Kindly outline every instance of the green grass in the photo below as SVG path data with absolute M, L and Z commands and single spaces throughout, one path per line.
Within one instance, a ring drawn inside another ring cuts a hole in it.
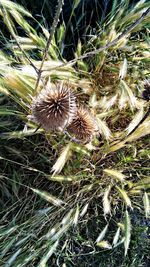
M 83 267 L 110 266 L 140 266 L 149 266 L 149 216 L 150 212 L 149 195 L 150 182 L 149 177 L 149 143 L 150 123 L 149 118 L 130 135 L 131 130 L 136 126 L 147 110 L 149 103 L 140 99 L 144 86 L 142 81 L 149 78 L 149 27 L 150 21 L 148 15 L 129 35 L 125 36 L 113 46 L 91 57 L 79 60 L 72 66 L 68 65 L 63 52 L 65 33 L 67 26 L 64 22 L 57 27 L 43 67 L 42 78 L 36 89 L 37 74 L 35 70 L 39 69 L 43 56 L 43 50 L 46 46 L 48 35 L 47 29 L 33 18 L 30 13 L 11 1 L 2 0 L 0 6 L 0 14 L 5 26 L 10 34 L 10 38 L 4 36 L 5 32 L 1 33 L 1 39 L 5 46 L 0 53 L 1 62 L 0 67 L 0 145 L 1 195 L 0 202 L 1 206 L 0 215 L 0 266 L 11 266 L 15 267 L 32 266 L 59 266 L 66 267 L 79 266 Z M 31 113 L 30 106 L 32 102 L 32 96 L 39 92 L 50 76 L 52 82 L 59 80 L 68 81 L 77 98 L 78 103 L 83 103 L 90 109 L 97 121 L 100 131 L 99 137 L 95 137 L 91 143 L 85 145 L 73 142 L 68 136 L 60 132 L 47 133 L 41 128 L 36 131 L 37 126 L 27 118 Z M 126 0 L 118 7 L 118 1 L 112 8 L 111 14 L 102 23 L 101 28 L 97 26 L 96 32 L 91 32 L 92 36 L 86 36 L 84 43 L 79 40 L 75 54 L 75 58 L 97 49 L 113 40 L 144 12 L 150 3 L 142 1 L 130 9 Z M 36 23 L 39 31 L 32 27 L 30 21 Z M 67 64 L 59 67 L 63 63 Z

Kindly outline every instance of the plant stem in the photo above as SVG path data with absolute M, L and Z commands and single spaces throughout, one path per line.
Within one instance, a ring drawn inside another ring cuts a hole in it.
M 52 39 L 54 34 L 59 21 L 59 19 L 62 9 L 64 2 L 63 0 L 58 0 L 58 4 L 55 16 L 53 22 L 50 32 L 50 33 L 45 49 L 42 61 L 40 67 L 38 71 L 38 76 L 35 88 L 35 92 L 36 92 L 39 82 L 41 78 L 42 70 L 44 63 L 45 59 L 46 59 L 49 48 L 51 44 Z

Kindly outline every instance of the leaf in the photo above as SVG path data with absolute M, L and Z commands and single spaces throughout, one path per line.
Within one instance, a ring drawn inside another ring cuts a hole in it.
M 146 218 L 148 218 L 150 214 L 150 203 L 149 198 L 147 193 L 145 192 L 143 197 L 143 201 L 144 205 L 145 213 Z
M 126 192 L 126 191 L 117 186 L 116 187 L 120 193 L 120 194 L 124 200 L 127 206 L 130 206 L 128 207 L 132 208 L 131 201 Z
M 80 217 L 82 217 L 86 214 L 89 204 L 88 202 L 83 208 L 80 214 Z
M 52 181 L 63 182 L 70 182 L 76 180 L 76 177 L 74 176 L 69 176 L 57 175 L 53 176 L 52 174 L 52 176 L 48 175 L 49 176 L 45 176 L 50 180 Z
M 73 220 L 74 225 L 76 226 L 78 222 L 79 216 L 79 206 L 77 206 Z
M 21 247 L 20 249 L 19 249 L 10 257 L 6 263 L 5 267 L 6 266 L 9 267 L 10 266 L 14 266 L 12 265 L 20 253 L 21 253 L 22 249 Z
M 73 209 L 71 209 L 63 218 L 61 224 L 64 225 L 68 224 L 71 219 L 71 216 L 73 212 Z
M 5 115 L 3 116 L 9 115 L 16 116 L 17 115 L 21 115 L 22 113 L 18 111 L 12 110 L 11 110 L 8 108 L 4 106 L 1 106 L 0 109 L 0 116 Z
M 5 95 L 9 96 L 10 94 L 9 90 L 8 90 L 4 87 L 0 85 L 0 92 L 4 94 Z
M 113 178 L 115 178 L 117 181 L 124 182 L 125 178 L 125 175 L 120 172 L 120 171 L 112 169 L 104 169 L 103 171 L 107 174 Z
M 62 44 L 63 41 L 65 36 L 65 29 L 66 31 L 65 27 L 65 23 L 64 23 L 60 25 L 57 31 L 57 42 Z
M 58 245 L 59 241 L 58 240 L 52 245 L 50 244 L 48 251 L 45 253 L 40 261 L 40 262 L 37 267 L 46 267 L 47 265 L 46 264 L 49 259 L 55 251 Z
M 125 225 L 124 223 L 125 227 L 125 238 L 124 242 L 125 252 L 125 257 L 127 254 L 127 250 L 128 252 L 130 242 L 131 234 L 131 223 L 129 214 L 127 210 L 126 209 L 125 218 Z
M 76 51 L 76 55 L 77 57 L 81 56 L 82 46 L 80 39 L 79 38 Z
M 97 246 L 105 249 L 112 249 L 112 246 L 110 245 L 108 241 L 103 240 L 99 242 L 98 241 Z
M 102 240 L 103 240 L 104 237 L 107 231 L 108 227 L 109 224 L 107 224 L 103 230 L 101 232 L 96 240 L 96 243 L 98 243 Z
M 120 230 L 121 228 L 119 226 L 114 237 L 113 242 L 113 243 L 114 248 L 118 242 L 120 234 Z
M 69 228 L 73 223 L 72 218 L 71 218 L 68 223 L 68 224 L 63 225 L 51 238 L 54 242 L 55 241 L 62 237 L 64 234 L 65 233 L 67 232 Z
M 123 237 L 119 242 L 118 241 L 114 247 L 115 248 L 122 244 L 123 243 L 124 243 L 125 238 Z
M 127 135 L 131 133 L 129 132 L 132 132 L 133 128 L 134 130 L 135 128 L 139 123 L 143 117 L 144 113 L 144 112 L 143 108 L 141 108 L 134 117 L 133 119 L 125 130 L 127 133 Z
M 111 189 L 111 188 L 110 184 L 104 193 L 103 200 L 103 204 L 104 216 L 111 213 L 111 209 L 110 202 L 108 197 Z
M 134 187 L 145 185 L 149 185 L 150 183 L 150 177 L 146 177 L 142 179 L 135 183 L 134 182 Z
M 150 134 L 150 120 L 147 120 L 139 126 L 137 130 L 136 128 L 136 131 L 128 137 L 126 138 L 125 142 L 131 142 L 136 140 L 149 134 Z
M 70 158 L 72 149 L 72 144 L 71 142 L 65 147 L 64 147 L 61 153 L 56 162 L 53 166 L 52 168 L 53 176 L 58 173 L 60 173 L 68 159 Z
M 87 148 L 87 146 L 83 146 L 75 143 L 72 143 L 72 147 L 71 145 L 72 150 L 78 153 L 80 153 L 84 155 L 90 156 L 90 154 Z
M 127 60 L 125 57 L 124 60 L 120 69 L 119 76 L 120 79 L 124 79 L 126 77 L 127 71 Z
M 18 138 L 16 139 L 21 139 L 27 136 L 36 135 L 38 133 L 42 133 L 43 131 L 43 129 L 38 129 L 35 133 L 35 128 L 33 129 L 28 129 L 25 131 L 21 130 L 23 131 L 15 131 L 3 133 L 1 134 L 1 138 L 4 139 L 14 139 Z
M 118 150 L 124 147 L 125 145 L 126 147 L 125 141 L 120 141 L 122 142 L 118 142 L 116 145 L 116 143 L 110 146 L 109 151 L 109 152 L 113 152 Z
M 129 87 L 124 80 L 120 80 L 120 86 L 122 90 L 122 97 L 120 97 L 120 108 L 123 108 L 124 107 L 127 102 L 132 110 L 135 108 L 139 108 L 139 102 L 134 95 L 132 91 Z
M 105 121 L 102 121 L 97 115 L 97 121 L 100 132 L 103 136 L 105 138 L 107 139 L 105 140 L 108 140 L 112 138 L 112 134 Z
M 6 242 L 3 250 L 1 250 L 0 259 L 1 260 L 8 252 L 13 245 L 14 247 L 14 243 L 16 242 L 16 234 L 15 237 L 10 240 L 10 238 L 7 245 Z
M 56 206 L 61 206 L 65 203 L 60 199 L 59 199 L 48 193 L 44 191 L 41 191 L 37 189 L 31 188 L 31 190 L 45 200 L 51 203 Z
M 76 9 L 78 6 L 81 0 L 74 0 L 73 3 L 73 9 Z

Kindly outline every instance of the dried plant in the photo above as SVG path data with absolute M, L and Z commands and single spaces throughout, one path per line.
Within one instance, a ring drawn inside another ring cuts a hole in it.
M 70 124 L 73 120 L 75 116 L 76 112 L 76 106 L 75 97 L 73 93 L 68 86 L 69 85 L 66 85 L 61 82 L 58 83 L 54 84 L 52 84 L 48 83 L 45 88 L 43 88 L 39 94 L 33 98 L 31 109 L 32 114 L 29 118 L 41 126 L 47 131 L 52 130 L 62 130 Z
M 79 140 L 85 143 L 89 142 L 92 138 L 98 131 L 98 127 L 96 121 L 92 115 L 89 110 L 83 107 L 79 107 L 77 111 L 75 119 L 72 122 L 67 129 L 68 129 L 68 132 L 72 134 Z
M 88 26 L 85 38 L 80 39 L 74 50 L 75 58 L 68 62 L 66 55 L 70 57 L 70 46 L 66 46 L 67 26 L 61 19 L 58 24 L 58 19 L 63 1 L 59 0 L 54 21 L 49 31 L 44 27 L 45 23 L 40 24 L 22 7 L 8 0 L 0 0 L 0 15 L 3 19 L 1 31 L 1 46 L 5 48 L 0 51 L 0 98 L 1 108 L 0 137 L 1 152 L 0 156 L 1 170 L 1 223 L 0 233 L 1 243 L 1 252 L 0 259 L 1 265 L 24 267 L 32 265 L 41 266 L 59 266 L 82 265 L 85 259 L 84 265 L 103 266 L 121 266 L 130 263 L 137 266 L 142 265 L 142 261 L 137 263 L 132 244 L 135 226 L 131 225 L 139 214 L 139 224 L 146 220 L 143 216 L 144 208 L 146 219 L 150 214 L 149 190 L 150 186 L 149 173 L 149 144 L 147 135 L 150 134 L 150 121 L 144 115 L 148 107 L 147 89 L 149 88 L 149 29 L 149 2 L 142 0 L 130 8 L 126 0 L 114 1 L 111 13 L 100 27 L 96 26 L 94 30 Z M 35 125 L 27 119 L 29 113 L 32 120 L 48 131 L 60 130 L 71 135 L 71 142 L 62 134 L 47 134 L 41 129 L 35 132 Z M 72 10 L 71 28 L 77 30 L 81 17 L 75 17 Z M 72 1 L 75 9 L 85 1 Z M 123 244 L 127 261 L 122 262 L 123 248 L 119 245 Z M 144 258 L 137 245 L 138 258 Z M 44 86 L 45 79 L 54 82 Z M 77 109 L 75 97 L 82 106 Z M 141 245 L 148 247 L 145 238 Z M 5 36 L 6 26 L 10 34 Z M 104 264 L 102 257 L 109 260 Z M 104 249 L 104 253 L 99 253 L 99 249 Z M 57 2 L 47 0 L 43 3 Z M 142 96 L 143 90 L 143 100 L 136 96 Z M 32 26 L 36 24 L 38 31 Z M 76 88 L 76 96 L 72 88 Z M 84 145 L 91 140 L 94 142 Z M 99 132 L 101 136 L 97 138 Z

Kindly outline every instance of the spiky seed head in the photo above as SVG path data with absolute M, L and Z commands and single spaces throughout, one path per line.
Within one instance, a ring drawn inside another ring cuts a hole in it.
M 68 126 L 73 120 L 76 113 L 76 106 L 75 97 L 72 91 L 70 90 L 68 85 L 64 85 L 63 83 L 58 83 L 56 84 L 49 84 L 43 89 L 41 91 L 38 96 L 34 97 L 32 102 L 31 109 L 32 114 L 30 117 L 33 121 L 42 126 L 46 131 L 53 130 L 61 130 Z
M 72 122 L 68 127 L 67 129 L 69 133 L 73 134 L 77 139 L 85 143 L 89 142 L 92 138 L 98 131 L 98 127 L 96 122 L 94 118 L 90 112 L 90 111 L 83 107 L 79 107 L 77 111 L 75 119 Z
M 142 94 L 143 98 L 148 101 L 150 100 L 150 79 L 148 79 L 144 81 L 144 90 Z

